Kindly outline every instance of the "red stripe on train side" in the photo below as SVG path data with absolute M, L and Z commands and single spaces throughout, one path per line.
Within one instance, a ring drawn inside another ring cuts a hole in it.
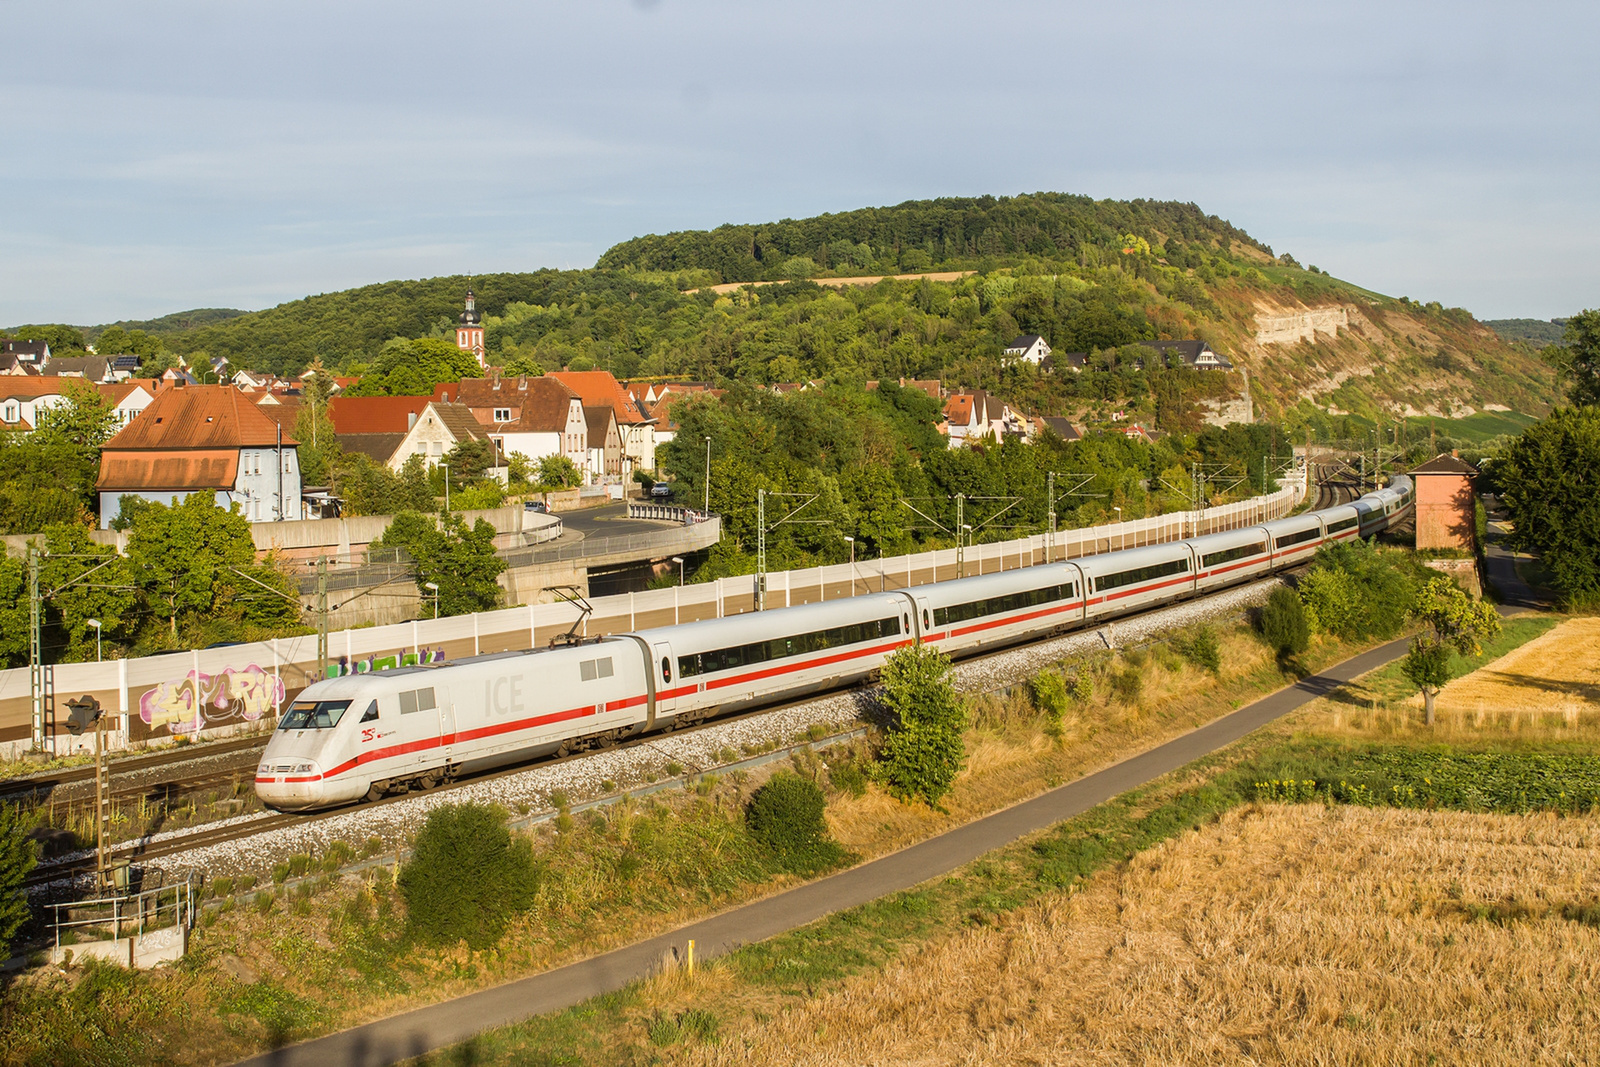
M 785 674 L 892 651 L 911 643 L 907 640 L 899 640 L 865 649 L 820 657 L 812 660 L 799 661 L 706 682 L 707 691 L 748 681 L 754 681 Z
M 963 628 L 950 630 L 947 636 L 951 638 L 981 631 L 1031 620 L 1082 608 L 1083 601 L 1073 603 L 1063 604 L 1022 615 L 994 619 Z

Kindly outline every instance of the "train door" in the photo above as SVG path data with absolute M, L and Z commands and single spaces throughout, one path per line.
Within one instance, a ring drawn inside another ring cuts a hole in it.
M 913 621 L 918 644 L 926 641 L 932 628 L 932 617 L 928 599 L 923 595 L 911 594 L 916 606 L 916 616 Z
M 447 690 L 437 689 L 441 752 L 447 765 L 451 760 L 456 731 L 454 707 Z
M 669 643 L 655 643 L 654 650 L 654 668 L 656 672 L 656 706 L 658 715 L 675 715 L 677 702 L 676 693 L 679 687 L 678 666 Z

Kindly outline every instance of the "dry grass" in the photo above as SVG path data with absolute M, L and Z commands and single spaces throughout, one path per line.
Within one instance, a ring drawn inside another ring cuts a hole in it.
M 1141 854 L 1123 870 L 1104 873 L 1079 893 L 1021 910 L 999 927 L 968 931 L 772 1019 L 725 1032 L 722 1044 L 678 1052 L 677 1061 L 697 1064 L 1168 1063 L 1571 1063 L 1600 1061 L 1600 929 L 1562 914 L 1595 906 L 1600 888 L 1600 818 L 1489 815 L 1313 806 L 1239 809 L 1212 826 Z
M 1393 665 L 1360 679 L 1333 696 L 1314 701 L 1292 717 L 1293 726 L 1327 736 L 1391 740 L 1416 740 L 1450 744 L 1554 742 L 1600 744 L 1600 618 L 1572 618 L 1444 687 L 1436 700 L 1437 722 L 1432 728 L 1424 725 L 1420 698 L 1409 690 Z
M 1582 617 L 1567 620 L 1558 627 L 1474 672 L 1447 685 L 1439 694 L 1436 707 L 1458 713 L 1504 712 L 1545 714 L 1552 712 L 1571 714 L 1600 709 L 1600 618 Z

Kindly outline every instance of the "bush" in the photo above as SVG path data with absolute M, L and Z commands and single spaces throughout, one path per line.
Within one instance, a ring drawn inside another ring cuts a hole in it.
M 1141 694 L 1145 676 L 1137 665 L 1130 665 L 1111 676 L 1112 689 L 1118 700 L 1129 706 L 1137 704 Z
M 856 797 L 864 796 L 867 785 L 867 777 L 861 766 L 853 760 L 847 760 L 829 767 L 829 780 L 833 787 L 843 792 L 847 792 Z
M 1201 625 L 1185 640 L 1175 642 L 1178 652 L 1197 667 L 1216 675 L 1220 673 L 1221 661 L 1221 653 L 1219 641 L 1214 630 L 1209 625 Z
M 1046 717 L 1051 733 L 1059 733 L 1063 717 L 1067 709 L 1068 693 L 1064 679 L 1053 671 L 1045 671 L 1033 677 L 1030 683 L 1030 694 L 1034 704 Z
M 823 814 L 825 802 L 822 792 L 815 783 L 793 772 L 778 772 L 753 795 L 747 810 L 747 822 L 751 835 L 771 856 L 780 869 L 800 874 L 807 874 L 836 865 L 843 855 L 839 846 L 828 838 Z
M 1397 555 L 1380 553 L 1368 543 L 1359 541 L 1328 546 L 1318 551 L 1313 568 L 1300 582 L 1300 598 L 1311 612 L 1316 628 L 1352 642 L 1369 638 L 1389 639 L 1399 632 L 1417 595 L 1418 578 L 1402 568 Z
M 881 700 L 891 719 L 889 732 L 880 751 L 876 775 L 891 794 L 905 800 L 921 799 L 934 806 L 950 787 L 964 764 L 965 749 L 962 734 L 967 724 L 966 711 L 950 680 L 950 659 L 929 645 L 909 645 L 890 656 L 883 670 L 884 691 Z
M 415 843 L 412 859 L 400 870 L 399 887 L 407 907 L 407 931 L 425 943 L 446 944 L 463 938 L 472 949 L 486 948 L 496 942 L 513 916 L 531 907 L 538 885 L 538 871 L 528 839 L 512 837 L 500 808 L 478 804 L 443 805 L 431 812 Z
M 1304 607 L 1300 598 L 1293 590 L 1281 586 L 1274 589 L 1266 605 L 1257 616 L 1257 630 L 1265 642 L 1282 659 L 1303 653 L 1309 646 L 1310 628 Z
M 0 959 L 7 958 L 12 939 L 31 916 L 29 901 L 24 886 L 25 880 L 38 861 L 39 844 L 30 837 L 34 824 L 21 805 L 0 805 Z

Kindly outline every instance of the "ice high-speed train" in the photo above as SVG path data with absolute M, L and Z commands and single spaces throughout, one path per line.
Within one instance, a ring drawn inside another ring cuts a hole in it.
M 909 589 L 628 633 L 547 649 L 482 655 L 450 662 L 328 679 L 308 686 L 284 713 L 256 771 L 255 789 L 265 804 L 281 809 L 308 809 L 434 786 L 457 776 L 550 753 L 564 753 L 699 721 L 717 713 L 777 702 L 862 681 L 876 672 L 893 651 L 912 642 L 928 642 L 957 657 L 984 648 L 1021 642 L 1215 590 L 1305 562 L 1324 544 L 1374 535 L 1404 517 L 1415 501 L 1411 480 L 1398 476 L 1391 485 L 1348 504 L 1221 533 Z

